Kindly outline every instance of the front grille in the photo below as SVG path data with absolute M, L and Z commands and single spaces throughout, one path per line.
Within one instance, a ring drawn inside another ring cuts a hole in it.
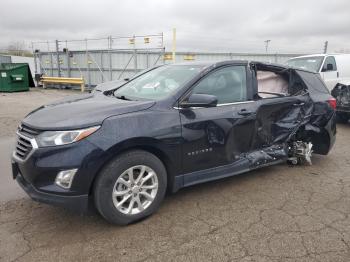
M 40 131 L 29 127 L 25 125 L 21 124 L 18 129 L 19 132 L 24 136 L 29 137 L 27 138 L 32 138 L 40 134 Z
M 33 147 L 30 140 L 32 139 L 39 134 L 40 134 L 40 131 L 31 128 L 22 124 L 22 125 L 19 126 L 17 131 L 18 133 L 17 137 L 15 154 L 18 158 L 22 159 L 22 160 L 26 158 L 33 149 Z
M 26 158 L 33 148 L 31 144 L 30 140 L 27 139 L 23 137 L 19 136 L 17 138 L 16 149 L 15 153 L 19 158 L 24 159 Z

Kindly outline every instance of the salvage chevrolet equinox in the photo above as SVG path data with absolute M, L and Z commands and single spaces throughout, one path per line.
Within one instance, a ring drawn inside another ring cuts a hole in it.
M 159 207 L 167 191 L 174 192 L 184 187 L 246 172 L 259 168 L 283 162 L 294 164 L 311 162 L 311 153 L 327 155 L 334 143 L 336 134 L 335 113 L 336 102 L 317 73 L 278 65 L 243 61 L 226 61 L 215 63 L 189 63 L 158 66 L 138 74 L 131 79 L 102 84 L 89 94 L 74 96 L 39 108 L 28 114 L 18 127 L 16 147 L 12 157 L 13 177 L 32 199 L 82 212 L 94 206 L 108 222 L 124 225 L 137 221 L 154 213 Z

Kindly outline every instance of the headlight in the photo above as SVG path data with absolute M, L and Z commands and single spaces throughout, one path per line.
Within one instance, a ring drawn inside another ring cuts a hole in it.
M 77 130 L 59 131 L 46 131 L 42 133 L 36 137 L 36 141 L 39 147 L 55 146 L 68 144 L 82 140 L 96 131 L 101 127 L 99 126 L 95 126 L 89 128 Z

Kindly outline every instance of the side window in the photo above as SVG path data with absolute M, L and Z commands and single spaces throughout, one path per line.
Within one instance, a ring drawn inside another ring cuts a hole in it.
M 232 103 L 235 102 L 246 101 L 247 97 L 246 76 L 246 68 L 243 66 L 229 66 L 217 70 L 211 73 L 194 86 L 191 94 L 207 94 L 216 96 L 218 100 L 218 104 Z
M 337 69 L 335 58 L 332 56 L 328 56 L 325 60 L 323 68 L 322 72 L 323 71 L 336 71 Z

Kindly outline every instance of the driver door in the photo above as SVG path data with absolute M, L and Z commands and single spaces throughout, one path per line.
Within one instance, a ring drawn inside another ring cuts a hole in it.
M 201 108 L 188 108 L 180 109 L 180 115 L 182 130 L 183 143 L 182 147 L 183 167 L 183 173 L 187 173 L 230 164 L 238 160 L 241 153 L 249 151 L 254 136 L 255 110 L 255 103 L 247 98 L 247 79 L 246 66 L 242 65 L 233 65 L 219 68 L 211 72 L 194 85 L 187 98 L 192 94 L 207 94 L 216 96 L 218 100 L 217 107 Z

